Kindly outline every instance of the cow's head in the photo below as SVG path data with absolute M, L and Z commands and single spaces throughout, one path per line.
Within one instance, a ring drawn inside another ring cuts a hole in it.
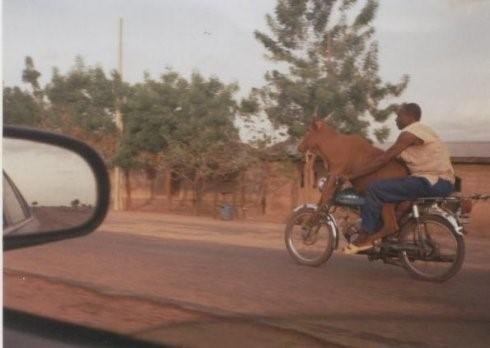
M 326 131 L 335 132 L 332 128 L 327 125 L 326 121 L 332 116 L 333 112 L 321 119 L 318 114 L 318 106 L 314 113 L 314 118 L 297 149 L 300 153 L 304 153 L 308 151 L 315 153 L 321 141 L 325 141 L 325 135 Z
M 324 122 L 316 118 L 311 124 L 303 137 L 301 142 L 298 146 L 298 150 L 300 153 L 304 153 L 308 151 L 315 152 L 316 147 L 317 148 L 321 138 L 322 131 L 326 126 Z

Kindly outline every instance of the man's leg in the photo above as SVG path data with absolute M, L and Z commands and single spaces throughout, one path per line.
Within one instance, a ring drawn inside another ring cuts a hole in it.
M 433 193 L 429 182 L 423 178 L 410 176 L 408 177 L 379 180 L 368 187 L 366 192 L 365 203 L 361 208 L 362 226 L 365 231 L 371 234 L 375 232 L 379 229 L 381 223 L 380 218 L 381 211 L 384 203 L 400 203 L 398 202 L 413 200 L 419 197 L 429 196 Z
M 409 177 L 379 180 L 368 187 L 365 197 L 365 203 L 361 208 L 361 213 L 362 223 L 360 237 L 354 244 L 354 249 L 349 252 L 353 253 L 368 249 L 372 246 L 372 242 L 377 239 L 384 237 L 388 233 L 393 233 L 388 225 L 386 229 L 382 228 L 381 215 L 385 203 L 396 203 L 409 200 L 413 200 L 419 197 L 430 196 L 432 192 L 430 183 L 425 178 Z

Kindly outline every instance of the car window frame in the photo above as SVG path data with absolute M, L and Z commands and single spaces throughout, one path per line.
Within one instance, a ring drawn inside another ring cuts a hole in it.
M 3 170 L 3 176 L 8 184 L 12 190 L 17 201 L 21 207 L 25 217 L 22 221 L 18 222 L 13 222 L 13 218 L 8 214 L 6 214 L 6 211 L 3 212 L 4 222 L 7 222 L 6 227 L 4 227 L 4 234 L 7 234 L 19 228 L 27 223 L 33 219 L 32 211 L 22 194 L 8 174 Z M 3 204 L 6 205 L 5 199 Z M 5 187 L 2 189 L 5 190 Z

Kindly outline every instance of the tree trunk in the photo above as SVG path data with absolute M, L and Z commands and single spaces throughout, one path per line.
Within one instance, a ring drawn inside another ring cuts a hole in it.
M 154 200 L 155 196 L 155 181 L 157 172 L 156 171 L 154 168 L 148 168 L 148 166 L 145 170 L 146 175 L 147 179 L 149 182 L 149 188 L 150 196 L 147 202 L 148 203 L 152 202 Z
M 269 171 L 269 167 L 267 163 L 264 163 L 264 174 L 262 186 L 261 203 L 261 211 L 263 215 L 266 215 L 267 211 L 267 201 L 268 189 Z
M 130 170 L 123 170 L 123 172 L 125 180 L 126 201 L 125 208 L 126 210 L 130 210 L 132 206 L 131 188 L 130 175 Z
M 213 196 L 213 218 L 216 219 L 218 218 L 218 198 L 219 200 L 218 194 L 215 188 Z
M 247 172 L 243 171 L 240 175 L 240 212 L 241 210 L 240 218 L 245 219 L 246 217 L 246 173 Z
M 232 193 L 232 198 L 233 214 L 233 218 L 236 218 L 237 216 L 237 193 L 235 188 Z
M 155 186 L 156 182 L 155 178 L 151 178 L 150 180 L 149 178 L 149 191 L 150 195 L 149 200 L 152 201 L 155 199 Z
M 193 214 L 197 216 L 199 214 L 202 197 L 201 191 L 199 187 L 194 187 L 193 190 Z
M 173 196 L 172 189 L 172 171 L 167 169 L 165 171 L 165 185 L 164 190 L 166 197 L 167 195 L 167 200 L 168 210 L 171 211 L 172 209 L 172 200 Z
M 194 181 L 192 187 L 193 185 L 193 198 L 192 196 L 193 204 L 193 214 L 197 216 L 199 213 L 200 204 L 201 198 L 201 180 L 199 176 L 197 176 Z

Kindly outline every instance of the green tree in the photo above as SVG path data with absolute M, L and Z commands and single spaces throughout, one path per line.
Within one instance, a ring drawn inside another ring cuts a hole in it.
M 168 145 L 166 139 L 177 126 L 177 122 L 175 112 L 187 85 L 187 82 L 174 72 L 168 71 L 162 75 L 159 81 L 152 80 L 146 73 L 144 82 L 133 85 L 129 88 L 122 105 L 124 130 L 120 146 L 116 155 L 114 163 L 120 165 L 124 170 L 137 169 L 143 169 L 149 178 L 151 196 L 149 202 L 155 197 L 155 187 L 154 182 L 157 172 L 165 167 L 162 154 Z
M 99 150 L 106 160 L 110 161 L 115 152 L 119 135 L 114 121 L 115 115 L 116 102 L 123 99 L 128 90 L 128 85 L 123 83 L 117 73 L 113 72 L 109 78 L 101 67 L 87 67 L 81 57 L 77 57 L 74 67 L 67 74 L 61 74 L 57 68 L 53 68 L 53 74 L 51 80 L 46 86 L 42 87 L 39 82 L 40 73 L 35 69 L 32 57 L 25 57 L 25 68 L 22 72 L 22 81 L 30 85 L 32 92 L 15 87 L 5 87 L 3 105 L 6 124 L 26 125 L 64 133 L 87 142 Z
M 44 92 L 48 100 L 46 108 L 46 122 L 49 128 L 58 131 L 68 134 L 85 141 L 96 147 L 108 161 L 114 155 L 118 136 L 118 132 L 115 123 L 116 92 L 123 87 L 127 89 L 127 86 L 121 86 L 117 74 L 113 74 L 111 78 L 107 77 L 102 68 L 98 67 L 86 67 L 81 57 L 77 57 L 76 64 L 66 75 L 62 75 L 57 69 L 53 69 L 53 75 L 51 81 L 46 85 Z
M 19 87 L 5 87 L 3 90 L 3 105 L 4 123 L 14 125 L 22 125 L 36 127 L 40 125 L 42 121 L 42 111 L 32 94 L 26 91 L 22 91 Z
M 31 85 L 33 92 L 33 94 L 37 101 L 40 105 L 42 104 L 43 92 L 38 81 L 39 77 L 41 76 L 40 72 L 35 69 L 33 60 L 29 55 L 25 59 L 25 68 L 22 73 L 22 81 Z
M 23 125 L 35 127 L 42 127 L 43 115 L 43 102 L 42 100 L 43 92 L 39 84 L 38 80 L 41 75 L 34 67 L 34 63 L 31 57 L 27 56 L 25 59 L 25 68 L 22 73 L 22 81 L 29 84 L 32 89 L 32 94 L 26 90 L 22 90 L 18 87 L 4 87 L 3 91 L 4 99 L 3 98 L 4 121 L 8 124 Z
M 287 127 L 289 135 L 295 137 L 301 136 L 316 113 L 320 115 L 332 114 L 331 121 L 336 128 L 344 133 L 358 133 L 367 137 L 371 119 L 380 124 L 387 120 L 396 105 L 386 102 L 387 98 L 399 96 L 406 87 L 409 77 L 404 75 L 399 83 L 384 83 L 378 75 L 378 44 L 373 38 L 375 31 L 372 23 L 379 4 L 376 0 L 363 1 L 361 6 L 357 6 L 357 0 L 278 0 L 274 14 L 265 16 L 271 33 L 256 31 L 255 36 L 264 46 L 268 52 L 268 58 L 278 63 L 279 68 L 266 73 L 265 77 L 267 84 L 262 89 L 253 91 L 249 100 L 245 105 L 252 112 L 260 105 L 276 128 L 283 126 Z M 375 131 L 375 136 L 382 142 L 388 135 L 387 128 L 380 126 Z
M 246 162 L 246 153 L 241 146 L 238 131 L 234 126 L 234 119 L 238 108 L 233 96 L 238 90 L 238 86 L 234 84 L 226 85 L 216 78 L 205 79 L 198 73 L 194 73 L 182 94 L 183 99 L 175 111 L 177 126 L 172 132 L 165 135 L 165 139 L 168 144 L 165 158 L 173 170 L 192 184 L 194 209 L 197 213 L 207 183 L 212 179 L 226 180 L 236 178 Z
M 193 189 L 193 200 L 196 213 L 203 194 L 209 181 L 216 178 L 229 179 L 239 174 L 246 157 L 239 139 L 238 131 L 234 126 L 234 118 L 238 108 L 233 96 L 239 88 L 234 84 L 225 85 L 215 77 L 207 79 L 197 72 L 192 75 L 189 81 L 172 71 L 166 71 L 157 82 L 146 76 L 144 83 L 135 85 L 129 94 L 124 111 L 125 132 L 122 140 L 132 149 L 139 163 L 151 177 L 152 170 L 165 166 L 190 183 Z

